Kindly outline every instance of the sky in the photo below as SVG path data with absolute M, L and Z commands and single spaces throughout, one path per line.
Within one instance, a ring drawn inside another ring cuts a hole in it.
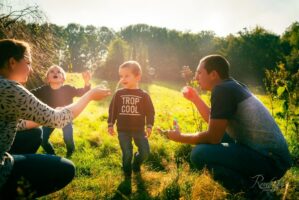
M 45 13 L 49 22 L 65 26 L 69 23 L 77 23 L 83 25 L 106 26 L 117 31 L 129 25 L 141 23 L 181 31 L 187 31 L 196 33 L 202 31 L 214 31 L 217 36 L 226 36 L 229 34 L 235 34 L 245 28 L 251 29 L 257 26 L 261 26 L 267 30 L 280 35 L 294 22 L 299 20 L 299 0 L 0 0 L 2 3 L 11 4 L 13 9 L 36 5 Z

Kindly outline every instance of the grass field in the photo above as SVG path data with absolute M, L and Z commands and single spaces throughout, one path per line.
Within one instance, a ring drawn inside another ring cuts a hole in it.
M 108 107 L 111 97 L 101 102 L 92 102 L 88 106 L 78 118 L 74 120 L 74 135 L 76 146 L 76 150 L 71 159 L 76 164 L 76 176 L 72 182 L 64 189 L 40 199 L 124 199 L 244 199 L 243 193 L 230 194 L 219 184 L 211 179 L 210 173 L 203 171 L 195 171 L 189 163 L 189 156 L 192 146 L 175 143 L 166 139 L 158 133 L 156 129 L 153 132 L 149 140 L 151 149 L 151 154 L 148 160 L 142 167 L 142 171 L 141 175 L 134 175 L 131 181 L 124 180 L 121 169 L 121 153 L 117 138 L 108 135 L 107 130 L 107 125 Z M 156 110 L 155 127 L 159 127 L 167 129 L 171 127 L 173 118 L 177 118 L 183 132 L 194 132 L 198 130 L 204 130 L 207 126 L 200 119 L 191 103 L 184 99 L 180 93 L 181 85 L 158 83 L 153 82 L 152 84 L 144 84 L 140 86 L 150 93 Z M 299 168 L 292 167 L 282 179 L 273 183 L 273 198 L 282 199 L 294 199 L 299 197 Z M 58 155 L 64 156 L 66 152 L 63 141 L 61 130 L 55 130 L 50 139 L 53 144 Z M 67 82 L 75 86 L 79 87 L 83 85 L 80 75 L 76 74 L 69 74 Z M 257 96 L 268 106 L 267 97 L 261 95 Z M 100 84 L 100 80 L 95 80 L 92 85 Z M 111 83 L 110 87 L 113 91 L 116 83 Z M 208 104 L 209 97 L 205 94 L 205 99 Z M 39 149 L 39 153 L 43 153 L 43 149 Z M 280 125 L 284 122 L 279 121 Z

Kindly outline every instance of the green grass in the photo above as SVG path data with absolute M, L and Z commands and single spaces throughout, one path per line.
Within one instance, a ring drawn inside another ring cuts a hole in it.
M 76 150 L 72 157 L 72 161 L 76 164 L 76 176 L 72 182 L 62 190 L 44 197 L 39 198 L 44 200 L 49 199 L 144 199 L 243 199 L 243 194 L 230 194 L 219 184 L 212 179 L 209 173 L 205 171 L 197 172 L 192 169 L 189 164 L 189 154 L 192 146 L 180 144 L 167 140 L 154 129 L 152 134 L 149 140 L 151 148 L 151 155 L 142 168 L 141 176 L 133 176 L 131 186 L 129 182 L 124 180 L 121 169 L 121 152 L 116 135 L 113 137 L 107 134 L 107 125 L 108 107 L 111 97 L 110 97 L 101 102 L 92 102 L 88 106 L 78 118 L 74 120 L 74 137 L 76 145 Z M 183 98 L 180 92 L 181 85 L 162 83 L 153 83 L 151 84 L 142 84 L 141 87 L 149 92 L 151 96 L 156 110 L 155 127 L 159 127 L 167 129 L 171 127 L 173 118 L 178 119 L 182 132 L 193 132 L 206 129 L 206 124 L 201 120 L 192 104 Z M 292 167 L 282 179 L 274 183 L 276 185 L 275 194 L 277 198 L 282 198 L 284 194 L 286 199 L 293 199 L 299 195 L 298 187 L 299 175 L 299 168 Z M 50 139 L 53 144 L 58 155 L 64 156 L 66 152 L 63 141 L 61 130 L 55 130 Z M 67 82 L 77 87 L 83 86 L 82 78 L 77 74 L 69 74 Z M 261 95 L 257 96 L 269 107 L 269 102 L 267 97 Z M 115 88 L 115 83 L 110 83 L 110 88 Z M 209 96 L 203 97 L 208 104 Z M 100 80 L 96 80 L 93 85 L 99 84 Z M 43 153 L 42 148 L 38 152 Z M 283 120 L 279 122 L 283 125 Z M 131 189 L 132 193 L 128 193 Z

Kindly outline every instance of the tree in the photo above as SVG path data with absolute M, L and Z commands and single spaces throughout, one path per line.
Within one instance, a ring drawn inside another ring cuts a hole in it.
M 51 45 L 54 40 L 56 39 L 51 30 L 45 22 L 45 16 L 36 6 L 32 7 L 28 7 L 20 10 L 12 10 L 9 5 L 1 5 L 0 8 L 1 12 L 0 17 L 0 38 L 16 38 L 20 40 L 23 40 L 29 43 L 32 49 L 33 61 L 32 66 L 34 70 L 33 71 L 32 76 L 27 83 L 27 87 L 34 87 L 41 84 L 44 74 L 48 66 L 52 63 L 55 56 L 55 46 Z M 30 21 L 31 23 L 26 22 Z
M 112 40 L 109 45 L 108 48 L 108 53 L 104 66 L 98 69 L 97 74 L 102 78 L 113 80 L 118 80 L 118 69 L 121 64 L 125 61 L 129 59 L 129 44 L 120 38 L 115 38 L 117 39 Z
M 231 71 L 233 76 L 237 77 L 242 81 L 248 84 L 257 85 L 262 85 L 262 81 L 264 76 L 265 69 L 274 69 L 277 63 L 279 63 L 283 58 L 282 48 L 279 36 L 269 32 L 264 29 L 260 27 L 257 27 L 252 30 L 245 29 L 239 32 L 237 36 L 230 35 L 226 38 L 227 44 L 224 45 L 226 48 L 221 50 L 231 63 Z
M 69 65 L 74 72 L 80 72 L 85 69 L 84 68 L 87 61 L 86 49 L 87 45 L 87 40 L 84 27 L 78 24 L 73 23 L 69 24 L 68 25 L 65 29 L 67 37 L 67 41 L 68 49 L 70 57 L 70 61 Z
M 299 22 L 294 22 L 288 27 L 282 36 L 282 42 L 284 45 L 284 50 L 286 62 L 286 68 L 292 72 L 293 73 L 295 73 L 299 66 Z

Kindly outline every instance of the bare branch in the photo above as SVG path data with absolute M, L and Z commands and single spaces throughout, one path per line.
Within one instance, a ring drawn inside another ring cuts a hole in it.
M 16 22 L 21 19 L 26 19 L 30 21 L 30 18 L 34 20 L 32 21 L 40 21 L 42 17 L 43 14 L 40 11 L 38 6 L 30 6 L 21 10 L 10 11 L 9 13 L 5 14 L 0 14 L 0 22 L 1 22 L 3 27 L 6 28 L 10 25 Z M 3 6 L 3 4 L 0 4 L 0 6 Z

